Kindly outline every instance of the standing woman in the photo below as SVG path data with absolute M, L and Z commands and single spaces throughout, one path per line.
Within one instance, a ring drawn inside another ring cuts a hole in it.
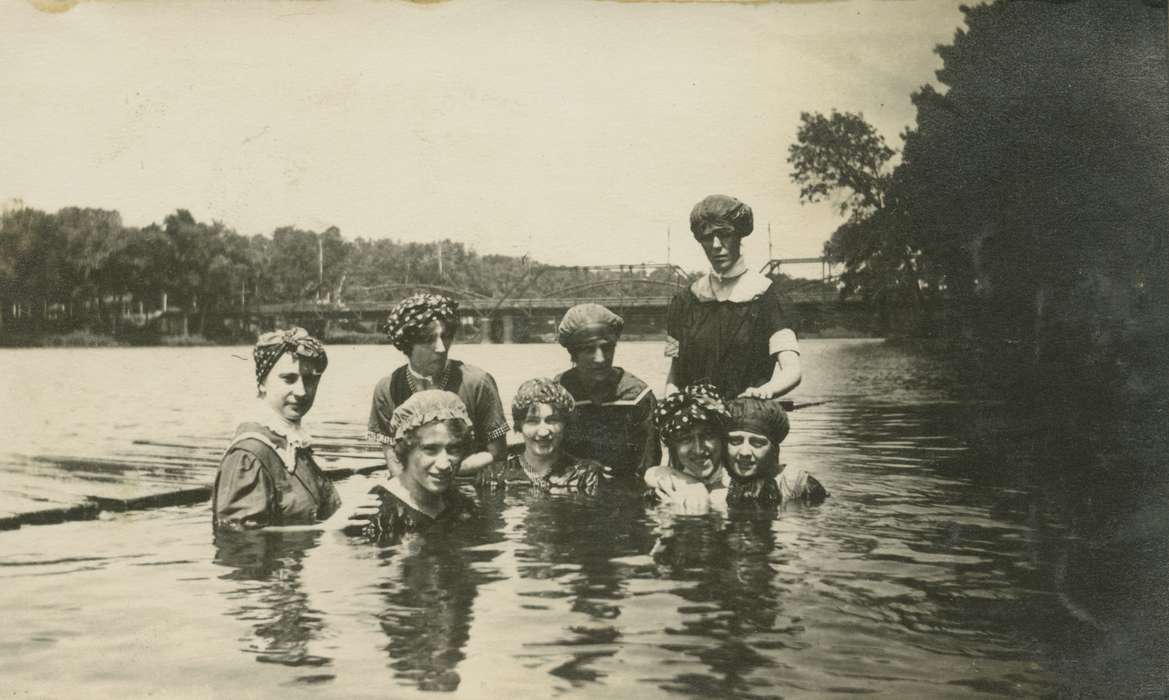
M 427 390 L 413 394 L 393 411 L 389 428 L 397 461 L 402 467 L 385 486 L 377 486 L 371 491 L 379 500 L 378 510 L 363 528 L 363 533 L 371 539 L 383 544 L 391 543 L 406 534 L 426 530 L 437 523 L 466 520 L 474 513 L 473 501 L 458 491 L 454 481 L 464 459 L 473 450 L 474 436 L 471 419 L 461 399 L 449 391 Z
M 300 327 L 262 335 L 253 350 L 258 399 L 256 420 L 241 423 L 221 461 L 213 490 L 213 523 L 215 527 L 235 530 L 252 529 L 273 525 L 304 525 L 327 519 L 340 507 L 341 501 L 333 485 L 313 459 L 310 436 L 302 424 L 302 418 L 312 408 L 321 376 L 328 363 L 327 355 L 321 343 Z
M 746 396 L 767 399 L 782 396 L 796 387 L 802 378 L 797 340 L 781 308 L 778 287 L 765 276 L 748 268 L 741 254 L 741 240 L 753 231 L 753 215 L 750 207 L 735 198 L 723 195 L 710 195 L 697 204 L 690 214 L 691 229 L 711 265 L 711 270 L 673 298 L 667 310 L 667 356 L 673 357 L 667 380 L 667 395 L 694 382 L 709 382 L 719 387 L 727 398 Z

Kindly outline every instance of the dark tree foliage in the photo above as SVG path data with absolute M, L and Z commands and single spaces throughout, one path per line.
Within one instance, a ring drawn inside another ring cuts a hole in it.
M 834 111 L 828 116 L 817 113 L 802 113 L 795 143 L 789 149 L 788 161 L 792 166 L 792 180 L 800 185 L 800 202 L 809 203 L 831 200 L 846 222 L 839 227 L 824 247 L 825 256 L 844 265 L 841 291 L 844 296 L 861 298 L 874 306 L 882 316 L 887 327 L 895 324 L 892 317 L 900 311 L 911 319 L 907 323 L 921 324 L 925 318 L 928 283 L 920 258 L 922 244 L 908 218 L 891 162 L 895 152 L 861 114 Z
M 1166 235 L 1169 230 L 1169 85 L 1165 13 L 1136 1 L 1065 3 L 1005 2 L 965 9 L 968 28 L 958 33 L 952 45 L 938 48 L 945 65 L 938 75 L 945 91 L 924 88 L 913 97 L 918 109 L 918 126 L 906 136 L 903 167 L 899 171 L 915 224 L 929 235 L 931 255 L 946 267 L 952 293 L 965 297 L 979 296 L 992 311 L 982 332 L 1023 341 L 1040 342 L 1045 328 L 1074 325 L 1111 334 L 1117 324 L 1137 318 L 1152 298 L 1166 299 Z
M 962 318 L 966 335 L 1004 340 L 1030 348 L 1037 360 L 1047 351 L 1081 342 L 1097 347 L 1118 346 L 1137 327 L 1144 333 L 1165 323 L 1162 306 L 1169 293 L 1169 65 L 1165 11 L 1154 2 L 1088 0 L 1064 3 L 1003 1 L 965 9 L 966 25 L 949 45 L 939 47 L 941 90 L 927 85 L 913 96 L 918 123 L 906 133 L 899 166 L 889 169 L 893 151 L 859 114 L 804 114 L 788 158 L 804 202 L 833 198 L 846 220 L 826 246 L 826 254 L 846 264 L 844 293 L 872 300 L 928 309 L 940 298 Z M 939 330 L 929 317 L 915 314 L 926 330 Z

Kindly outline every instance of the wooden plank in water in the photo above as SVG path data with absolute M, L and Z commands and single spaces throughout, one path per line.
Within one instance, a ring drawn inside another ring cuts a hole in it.
M 69 520 L 90 519 L 96 517 L 100 507 L 83 495 L 54 479 L 24 474 L 6 473 L 0 485 L 0 529 L 13 529 L 26 524 L 44 524 L 57 523 Z
M 0 529 L 13 529 L 25 524 L 51 523 L 96 517 L 100 510 L 116 511 L 197 503 L 209 500 L 218 462 L 218 451 L 205 451 L 206 457 L 194 458 L 189 451 L 185 454 L 120 455 L 112 458 L 99 457 L 43 456 L 6 463 L 0 469 L 5 476 L 0 482 Z M 368 474 L 386 468 L 381 455 L 364 449 L 353 453 L 325 451 L 318 461 L 323 471 L 334 480 L 357 474 Z M 204 451 L 192 444 L 186 447 L 192 451 Z

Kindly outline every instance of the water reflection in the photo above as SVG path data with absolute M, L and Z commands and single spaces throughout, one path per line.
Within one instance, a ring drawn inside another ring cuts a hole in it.
M 408 536 L 399 544 L 378 551 L 380 578 L 377 587 L 383 607 L 378 616 L 381 629 L 388 639 L 384 649 L 390 659 L 389 666 L 398 680 L 426 691 L 455 691 L 462 680 L 457 669 L 465 657 L 464 649 L 468 641 L 473 617 L 472 611 L 478 588 L 498 579 L 483 572 L 482 563 L 490 559 L 491 553 L 479 548 L 498 539 L 499 519 L 496 513 L 486 509 L 468 521 Z
M 485 508 L 522 514 L 509 531 L 516 546 L 514 560 L 520 606 L 531 616 L 527 633 L 535 638 L 525 644 L 525 666 L 537 667 L 577 688 L 602 683 L 612 671 L 603 668 L 626 640 L 619 619 L 630 600 L 626 589 L 629 567 L 618 560 L 650 551 L 654 537 L 645 520 L 644 510 L 637 496 L 614 491 L 597 496 L 578 494 L 554 494 L 532 492 L 482 494 Z
M 708 673 L 693 671 L 693 663 L 683 665 L 685 669 L 661 684 L 665 689 L 692 694 L 722 696 L 748 696 L 773 684 L 774 678 L 763 684 L 751 675 L 758 671 L 775 672 L 776 661 L 770 656 L 774 650 L 800 644 L 797 638 L 803 627 L 781 618 L 784 592 L 777 584 L 777 563 L 784 563 L 783 551 L 777 544 L 771 517 L 742 517 L 727 521 L 716 513 L 701 517 L 663 515 L 662 533 L 651 554 L 661 577 L 680 582 L 693 582 L 697 585 L 679 588 L 674 593 L 686 603 L 678 608 L 679 625 L 666 628 L 666 633 L 677 639 L 664 647 L 693 661 L 698 660 Z
M 247 640 L 243 651 L 255 655 L 258 662 L 298 666 L 323 667 L 332 660 L 308 653 L 309 643 L 321 638 L 325 630 L 323 615 L 312 607 L 301 580 L 306 552 L 319 544 L 320 532 L 219 532 L 215 533 L 215 564 L 232 569 L 221 576 L 221 580 L 238 582 L 238 586 L 228 591 L 225 596 L 234 603 L 224 613 L 253 625 L 254 639 Z

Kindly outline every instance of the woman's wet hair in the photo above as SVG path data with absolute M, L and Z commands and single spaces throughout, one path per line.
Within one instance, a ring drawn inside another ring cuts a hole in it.
M 733 230 L 738 237 L 748 236 L 753 230 L 753 214 L 750 207 L 736 198 L 725 195 L 710 195 L 695 205 L 690 214 L 691 231 L 696 239 L 702 239 L 712 235 L 717 230 Z

